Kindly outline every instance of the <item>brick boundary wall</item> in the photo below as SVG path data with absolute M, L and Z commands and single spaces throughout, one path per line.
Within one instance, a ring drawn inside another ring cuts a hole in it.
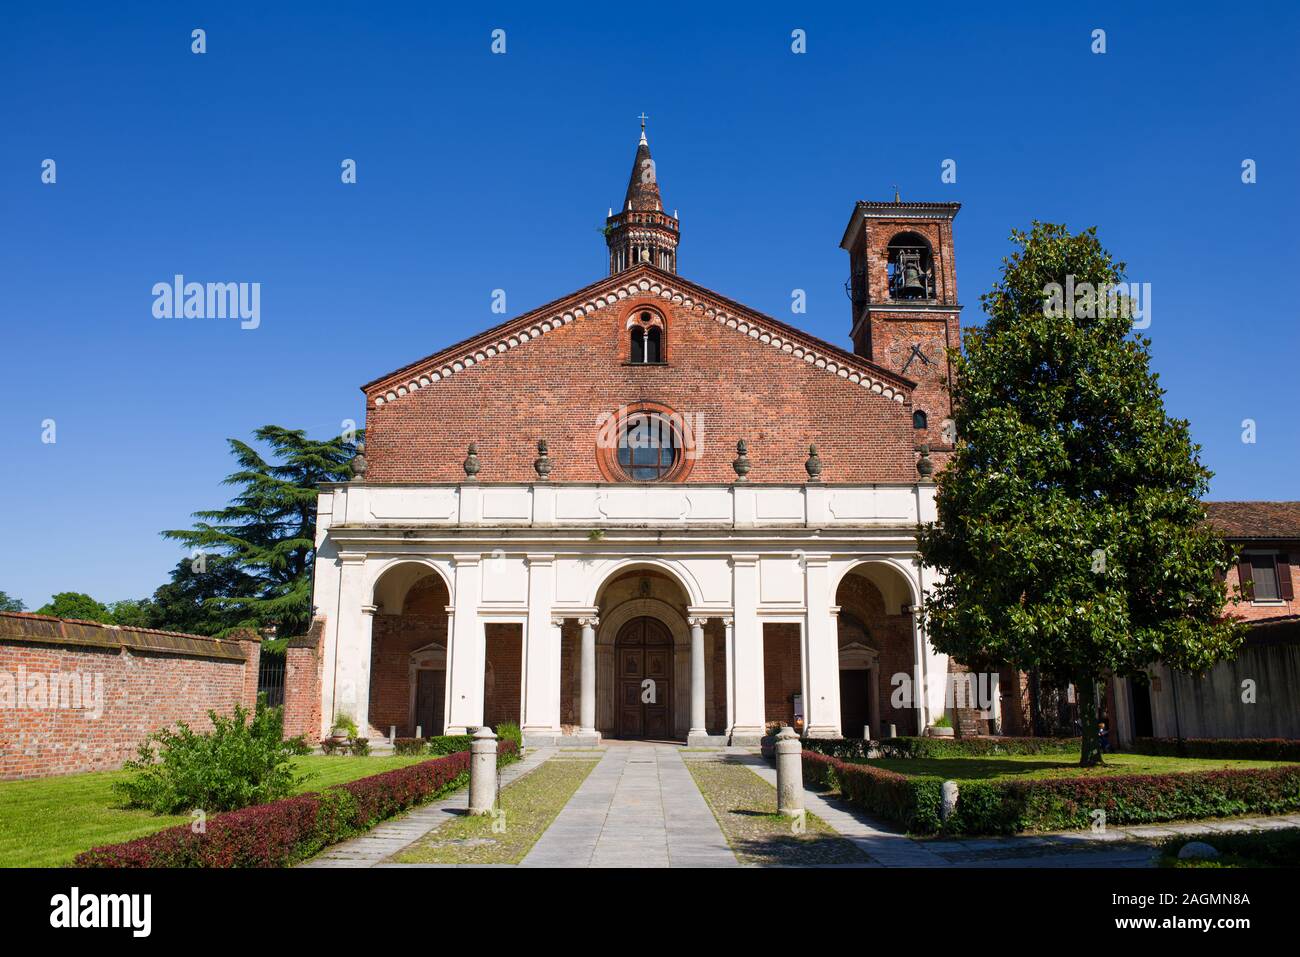
M 284 687 L 284 734 L 287 739 L 303 735 L 310 744 L 318 741 L 322 733 L 321 695 L 323 674 L 323 639 L 325 618 L 314 618 L 306 634 L 292 638 L 287 642 Z
M 261 648 L 259 635 L 243 629 L 224 639 L 132 628 L 25 613 L 0 613 L 0 780 L 41 777 L 116 768 L 135 755 L 138 745 L 153 732 L 183 720 L 198 730 L 209 728 L 208 710 L 229 714 L 237 703 L 250 709 L 255 705 Z

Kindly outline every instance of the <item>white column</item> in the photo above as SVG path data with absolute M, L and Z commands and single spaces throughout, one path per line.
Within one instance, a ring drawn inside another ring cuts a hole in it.
M 765 725 L 765 695 L 763 629 L 757 613 L 758 597 L 758 555 L 736 555 L 732 557 L 734 625 L 729 643 L 732 656 L 729 662 L 729 684 L 735 700 L 729 703 L 731 725 L 728 730 L 732 744 L 756 744 L 763 734 Z
M 838 646 L 830 588 L 829 561 L 826 555 L 804 557 L 806 616 L 804 635 L 804 673 L 806 735 L 810 737 L 837 737 L 841 736 L 839 699 Z
M 595 617 L 585 617 L 578 620 L 581 627 L 581 642 L 580 721 L 579 732 L 583 734 L 595 734 L 596 700 L 596 630 L 599 620 Z
M 551 680 L 557 672 L 556 663 L 559 657 L 559 632 L 552 622 L 551 605 L 555 590 L 554 555 L 529 555 L 527 559 L 528 571 L 528 619 L 525 627 L 523 699 L 521 713 L 523 734 L 560 734 L 560 713 L 559 686 Z
M 705 713 L 705 664 L 703 627 L 708 619 L 700 617 L 692 617 L 687 620 L 690 627 L 690 660 L 691 666 L 690 725 L 688 731 L 688 744 L 693 736 L 707 736 Z
M 472 728 L 482 726 L 484 705 L 485 630 L 478 614 L 481 570 L 479 554 L 453 555 L 455 579 L 451 639 L 449 643 L 448 678 L 449 682 L 447 734 L 465 734 Z
M 365 553 L 345 553 L 340 555 L 340 584 L 339 588 L 337 648 L 334 675 L 333 712 L 322 716 L 324 724 L 330 724 L 335 717 L 346 714 L 353 719 L 362 735 L 368 734 L 369 678 L 370 674 L 372 629 L 374 607 L 369 604 L 365 589 Z

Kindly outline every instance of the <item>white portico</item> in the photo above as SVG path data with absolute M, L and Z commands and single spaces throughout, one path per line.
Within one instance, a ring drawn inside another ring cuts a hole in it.
M 325 486 L 319 500 L 314 606 L 324 625 L 321 670 L 321 732 L 344 712 L 374 736 L 454 733 L 503 720 L 517 720 L 528 739 L 594 740 L 598 735 L 752 744 L 772 721 L 797 721 L 808 736 L 861 736 L 865 723 L 887 721 L 916 732 L 942 711 L 947 658 L 931 650 L 912 613 L 931 580 L 915 560 L 916 523 L 934 520 L 932 484 L 644 485 L 577 483 L 492 484 L 467 481 L 458 484 L 374 485 L 358 482 Z M 889 701 L 900 672 L 925 692 L 906 716 Z

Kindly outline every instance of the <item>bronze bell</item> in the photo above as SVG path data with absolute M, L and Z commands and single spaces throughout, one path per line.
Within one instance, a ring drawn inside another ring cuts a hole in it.
M 925 275 L 921 267 L 921 258 L 919 253 L 915 251 L 902 251 L 899 256 L 899 266 L 902 274 L 901 293 L 905 296 L 924 297 L 927 291 Z

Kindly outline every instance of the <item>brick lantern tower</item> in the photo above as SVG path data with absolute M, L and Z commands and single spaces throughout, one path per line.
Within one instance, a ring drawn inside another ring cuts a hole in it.
M 605 232 L 608 247 L 610 275 L 615 275 L 643 262 L 670 273 L 677 273 L 677 247 L 680 235 L 678 219 L 664 212 L 654 161 L 651 156 L 645 132 L 645 118 L 643 114 L 641 133 L 623 206 L 619 213 L 607 217 Z

